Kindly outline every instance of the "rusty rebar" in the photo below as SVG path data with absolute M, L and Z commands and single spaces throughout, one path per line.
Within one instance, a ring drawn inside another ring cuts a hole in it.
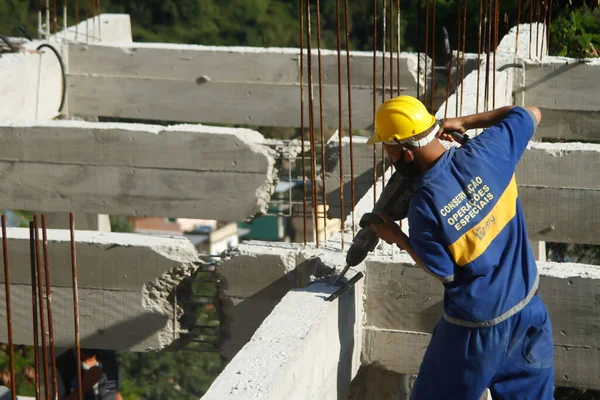
M 337 56 L 338 97 L 338 124 L 339 158 L 340 172 L 339 176 L 340 194 L 340 203 L 341 223 L 340 227 L 341 239 L 341 249 L 344 250 L 344 223 L 345 219 L 344 210 L 344 185 L 343 152 L 343 145 L 342 141 L 343 137 L 343 126 L 342 103 L 342 91 L 341 50 L 341 31 L 340 0 L 336 0 L 336 22 Z M 325 161 L 323 158 L 323 164 L 322 168 L 323 174 L 323 179 L 325 182 Z M 327 211 L 325 208 L 325 220 L 327 217 Z
M 427 97 L 428 81 L 427 77 L 428 71 L 428 64 L 429 42 L 429 18 L 430 0 L 426 0 L 425 23 L 425 53 L 424 51 L 425 61 L 424 71 L 425 79 L 423 99 L 423 103 L 426 107 L 427 103 Z
M 78 41 L 78 26 L 79 22 L 78 18 L 79 8 L 79 0 L 76 0 L 75 3 L 75 40 Z
M 375 129 L 375 123 L 377 107 L 377 37 L 377 0 L 373 0 L 373 129 Z M 373 144 L 373 194 L 374 192 L 373 201 L 374 207 L 377 199 L 377 148 L 376 144 Z M 418 81 L 417 84 L 418 87 Z
M 46 324 L 44 308 L 44 286 L 43 282 L 44 276 L 42 262 L 42 255 L 40 249 L 39 227 L 38 220 L 38 215 L 35 213 L 33 217 L 34 221 L 34 228 L 35 246 L 36 262 L 37 284 L 39 313 L 41 337 L 41 344 L 43 365 L 44 381 L 44 388 L 47 400 L 50 398 L 49 375 L 48 364 L 49 364 L 47 343 L 46 338 Z
M 520 24 L 521 20 L 521 16 L 522 0 L 518 0 L 517 11 L 517 22 L 516 39 L 515 54 L 518 54 L 519 36 Z
M 45 278 L 47 314 L 48 316 L 48 325 L 50 352 L 51 363 L 52 383 L 53 394 L 52 399 L 57 398 L 58 394 L 56 362 L 56 355 L 54 338 L 53 317 L 51 295 L 51 283 L 50 266 L 48 246 L 47 231 L 46 217 L 43 213 L 41 217 L 42 228 L 43 250 Z
M 445 95 L 446 99 L 445 103 L 444 118 L 447 118 L 448 111 L 449 105 L 449 101 L 451 82 L 452 78 L 451 73 L 452 73 L 453 55 L 452 46 L 450 46 L 450 58 L 448 63 L 447 74 L 446 91 Z
M 400 88 L 401 83 L 400 70 L 401 70 L 400 66 L 401 46 L 401 38 L 400 40 L 401 32 L 401 23 L 400 0 L 397 0 L 397 5 L 396 9 L 397 15 L 397 94 L 399 97 L 401 93 Z
M 464 91 L 465 67 L 466 40 L 467 10 L 467 0 L 463 0 L 463 28 L 462 45 L 461 70 L 461 84 L 460 117 L 463 113 Z
M 355 236 L 355 214 L 354 210 L 356 205 L 355 200 L 355 185 L 354 181 L 355 177 L 354 166 L 353 141 L 352 109 L 352 95 L 350 50 L 349 19 L 349 4 L 348 0 L 345 0 L 345 25 L 346 47 L 347 84 L 348 100 L 348 125 L 350 145 L 350 159 L 351 181 L 352 221 L 352 235 Z
M 476 113 L 479 113 L 480 85 L 481 67 L 481 63 L 482 39 L 482 20 L 483 14 L 482 16 L 483 6 L 483 0 L 479 0 L 479 10 L 478 33 L 478 41 L 477 64 L 477 77 L 476 100 Z
M 532 43 L 533 37 L 532 39 L 533 19 L 533 0 L 530 0 L 529 5 L 529 9 L 530 13 L 529 18 L 530 27 L 529 34 L 529 59 L 533 58 L 532 57 Z
M 301 119 L 301 141 L 302 163 L 302 179 L 303 183 L 302 187 L 303 205 L 303 234 L 304 244 L 306 247 L 307 241 L 307 215 L 306 211 L 307 207 L 306 196 L 306 167 L 305 144 L 305 128 L 304 121 L 305 117 L 304 113 L 305 109 L 304 98 L 304 4 L 304 0 L 300 0 L 300 5 L 300 81 L 301 111 L 300 109 Z
M 486 64 L 485 97 L 485 111 L 489 111 L 489 97 L 490 75 L 490 61 L 492 45 L 492 16 L 494 0 L 490 0 L 486 11 L 489 13 L 488 18 L 488 23 L 487 30 L 488 28 L 487 37 L 487 45 Z
M 495 109 L 496 95 L 496 56 L 498 44 L 499 20 L 499 6 L 500 0 L 495 0 L 494 23 L 494 43 L 493 66 L 493 81 L 492 96 L 493 94 L 492 101 L 492 109 Z
M 433 0 L 432 28 L 432 66 L 431 71 L 432 75 L 431 82 L 431 112 L 435 114 L 435 56 L 436 28 L 436 0 Z
M 543 3 L 542 3 L 544 7 L 543 16 L 543 28 L 542 41 L 540 53 L 540 60 L 543 59 L 544 49 L 544 44 L 543 40 L 548 37 L 547 36 L 548 22 L 548 5 L 545 0 Z
M 457 10 L 457 20 L 458 24 L 457 28 L 457 51 L 456 66 L 457 64 L 455 82 L 456 80 L 455 91 L 455 117 L 459 117 L 459 94 L 458 89 L 460 82 L 460 62 L 461 58 L 460 54 L 461 48 L 461 31 L 462 33 L 461 26 L 462 21 L 461 18 L 461 0 L 456 0 Z
M 389 28 L 390 50 L 390 94 L 390 98 L 394 98 L 394 35 L 393 6 L 393 0 L 390 0 L 389 5 Z
M 327 242 L 327 204 L 326 181 L 326 175 L 325 166 L 326 162 L 325 155 L 325 138 L 324 134 L 325 128 L 324 120 L 323 101 L 322 65 L 321 42 L 321 29 L 320 6 L 320 0 L 316 0 L 317 22 L 317 43 L 318 47 L 317 50 L 318 54 L 319 96 L 320 131 L 321 149 L 321 162 L 323 203 L 324 229 L 323 227 L 324 241 Z
M 417 21 L 417 57 L 418 55 L 417 62 L 417 93 L 416 97 L 419 98 L 420 96 L 420 90 L 421 68 L 421 56 L 420 58 L 421 53 L 422 39 L 421 33 L 422 27 L 422 0 L 418 0 Z
M 79 317 L 79 303 L 78 288 L 77 265 L 76 250 L 74 226 L 75 226 L 73 213 L 69 213 L 70 241 L 71 259 L 73 294 L 74 318 L 74 328 L 75 342 L 76 360 L 81 360 L 80 332 Z M 81 368 L 77 368 L 77 387 L 78 399 L 82 399 L 82 381 Z
M 13 328 L 12 321 L 11 295 L 10 294 L 10 278 L 8 252 L 8 241 L 6 229 L 6 215 L 1 215 L 2 233 L 3 258 L 4 270 L 4 283 L 5 289 L 6 309 L 7 331 L 9 351 L 10 382 L 11 392 L 11 399 L 16 400 L 16 380 L 14 356 Z
M 37 296 L 36 283 L 37 279 L 36 266 L 35 243 L 34 234 L 34 226 L 33 222 L 29 222 L 30 238 L 30 252 L 32 299 L 33 329 L 34 360 L 35 366 L 35 378 L 36 400 L 40 400 L 40 370 L 39 349 L 38 326 Z
M 537 0 L 536 9 L 536 57 L 539 57 L 539 28 L 540 20 L 541 4 L 541 0 Z
M 550 0 L 549 5 L 548 19 L 547 34 L 547 49 L 550 54 L 550 47 L 551 31 L 552 11 L 553 2 L 554 1 Z
M 387 18 L 386 14 L 387 10 L 386 4 L 386 0 L 383 0 L 382 17 L 382 78 L 381 95 L 382 93 L 382 105 L 385 101 L 386 85 L 386 38 Z M 381 177 L 382 191 L 385 185 L 385 150 L 383 144 L 381 146 Z

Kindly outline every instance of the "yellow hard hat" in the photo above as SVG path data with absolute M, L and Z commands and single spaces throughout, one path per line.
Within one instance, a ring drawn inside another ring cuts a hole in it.
M 385 101 L 378 109 L 375 120 L 374 133 L 366 143 L 371 144 L 382 142 L 404 141 L 420 134 L 432 127 L 436 121 L 435 117 L 429 113 L 423 103 L 416 98 L 411 96 L 404 95 Z

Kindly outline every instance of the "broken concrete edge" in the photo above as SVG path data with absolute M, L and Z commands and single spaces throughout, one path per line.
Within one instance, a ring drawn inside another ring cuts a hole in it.
M 255 333 L 252 338 L 232 360 L 211 386 L 202 399 L 246 399 L 250 398 L 277 399 L 285 398 L 298 399 L 316 398 L 323 399 L 336 399 L 347 390 L 360 365 L 359 357 L 362 343 L 362 284 L 360 280 L 352 291 L 331 302 L 324 300 L 338 288 L 322 283 L 315 283 L 303 289 L 292 289 L 280 302 Z M 339 378 L 346 379 L 346 387 L 340 387 Z
M 527 23 L 513 26 L 505 36 L 501 40 L 497 49 L 498 54 L 514 55 L 522 58 L 529 59 L 530 49 L 531 47 L 531 59 L 544 59 L 548 56 L 547 35 L 546 25 L 542 23 L 531 26 Z M 517 48 L 517 30 L 519 34 Z

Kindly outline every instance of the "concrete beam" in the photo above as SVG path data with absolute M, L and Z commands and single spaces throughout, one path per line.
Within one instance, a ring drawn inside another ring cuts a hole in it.
M 443 290 L 437 281 L 413 265 L 408 256 L 397 256 L 394 262 L 382 259 L 366 261 L 367 274 L 365 311 L 367 317 L 363 358 L 366 364 L 378 363 L 391 370 L 401 373 L 416 374 L 421 358 L 432 331 L 442 314 Z M 599 388 L 600 366 L 597 361 L 600 356 L 600 342 L 597 333 L 600 328 L 600 303 L 588 300 L 599 296 L 600 270 L 594 265 L 545 263 L 539 262 L 540 278 L 540 293 L 549 311 L 553 326 L 556 365 L 555 380 L 557 385 L 587 388 Z
M 337 289 L 323 283 L 316 283 L 305 288 L 292 290 L 285 296 L 244 347 L 217 378 L 203 398 L 205 400 L 217 400 L 257 398 L 268 399 L 312 399 L 333 400 L 345 397 L 360 365 L 362 326 L 362 279 L 352 290 L 330 303 L 324 299 Z
M 69 49 L 69 98 L 71 102 L 70 114 L 85 116 L 108 116 L 128 118 L 269 126 L 300 127 L 300 64 L 299 49 L 275 49 L 154 44 L 135 43 L 113 46 L 70 44 Z M 356 129 L 372 126 L 372 53 L 354 51 L 351 55 L 353 110 L 353 122 Z M 324 50 L 323 55 L 323 107 L 326 127 L 338 126 L 337 53 Z M 402 53 L 401 58 L 401 88 L 406 93 L 416 93 L 417 81 L 417 58 L 416 54 Z M 347 121 L 347 95 L 344 94 L 343 113 Z M 318 76 L 316 51 L 313 78 Z M 308 90 L 305 86 L 305 104 L 308 108 Z M 103 98 L 114 98 L 114 102 L 99 101 Z M 315 115 L 319 115 L 317 100 Z M 304 123 L 308 124 L 308 112 Z M 318 90 L 313 98 L 318 99 Z
M 138 351 L 160 350 L 186 340 L 189 327 L 189 313 L 180 306 L 173 307 L 173 296 L 177 293 L 178 300 L 188 299 L 191 295 L 191 287 L 187 283 L 200 264 L 196 249 L 187 239 L 86 231 L 76 231 L 78 271 L 80 323 L 82 346 L 96 348 Z M 65 230 L 48 230 L 49 256 L 51 270 L 52 300 L 56 346 L 67 348 L 72 346 L 74 342 L 72 285 L 69 232 Z M 13 333 L 16 344 L 32 345 L 31 274 L 30 263 L 29 230 L 20 228 L 7 229 L 10 268 Z M 0 317 L 5 318 L 5 299 L 3 295 L 0 299 Z M 7 342 L 6 331 L 1 330 L 0 341 Z M 0 283 L 4 291 L 4 274 L 0 275 Z
M 600 102 L 596 95 L 600 88 L 596 78 L 600 72 L 600 61 L 591 59 L 582 60 L 559 57 L 547 57 L 540 63 L 524 65 L 525 71 L 520 70 L 516 73 L 522 76 L 515 81 L 514 91 L 516 104 L 530 104 L 541 107 L 544 117 L 536 136 L 540 138 L 588 140 L 598 140 L 600 136 L 598 126 L 600 122 Z
M 96 213 L 122 215 L 207 218 L 239 221 L 266 210 L 276 177 L 274 151 L 266 145 L 262 135 L 251 130 L 184 125 L 165 127 L 136 124 L 89 123 L 78 121 L 53 121 L 42 123 L 22 123 L 0 122 L 0 139 L 3 144 L 0 154 L 0 169 L 8 174 L 1 184 L 0 204 L 6 208 L 44 211 Z

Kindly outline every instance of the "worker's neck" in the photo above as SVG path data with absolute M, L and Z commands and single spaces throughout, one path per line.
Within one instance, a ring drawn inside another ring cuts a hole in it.
M 415 161 L 420 170 L 424 173 L 430 170 L 438 161 L 441 157 L 447 150 L 441 143 L 438 139 L 434 139 L 431 143 L 424 147 L 420 148 L 414 149 Z

